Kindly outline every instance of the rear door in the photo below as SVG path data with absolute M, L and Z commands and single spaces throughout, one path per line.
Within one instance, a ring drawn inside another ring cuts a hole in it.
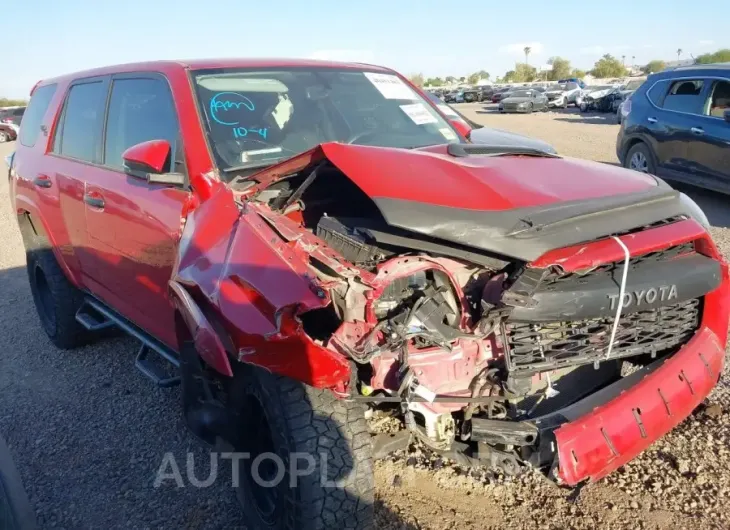
M 676 79 L 660 80 L 648 90 L 647 95 L 652 105 L 647 109 L 644 124 L 651 136 L 653 149 L 657 159 L 657 174 L 671 178 L 681 178 L 689 171 L 688 148 L 694 137 L 692 130 L 703 107 L 706 85 L 704 79 Z
M 122 153 L 131 146 L 150 140 L 167 140 L 173 148 L 173 153 L 182 153 L 178 120 L 170 88 L 166 78 L 159 74 L 145 73 L 117 75 L 112 77 L 105 124 L 103 148 L 99 169 L 88 177 L 85 184 L 86 216 L 89 245 L 97 257 L 94 268 L 89 271 L 96 294 L 108 302 L 141 327 L 174 348 L 175 342 L 172 308 L 167 293 L 180 233 L 183 204 L 188 199 L 189 191 L 152 184 L 126 174 L 123 169 Z M 173 156 L 166 171 L 185 172 L 182 156 Z
M 97 170 L 100 159 L 100 154 L 103 117 L 109 82 L 109 78 L 105 76 L 76 80 L 68 88 L 59 120 L 55 128 L 52 147 L 48 159 L 47 171 L 52 172 L 53 185 L 57 187 L 57 204 L 63 220 L 55 229 L 66 228 L 70 248 L 63 251 L 75 257 L 80 271 L 82 284 L 88 288 L 88 274 L 95 266 L 97 258 L 89 246 L 87 236 L 84 197 L 85 181 Z
M 730 110 L 730 79 L 708 79 L 705 103 L 702 114 L 698 116 L 692 130 L 694 137 L 688 148 L 689 168 L 696 177 L 706 182 L 708 186 L 717 185 L 724 188 L 730 187 L 730 123 L 724 119 L 725 110 Z

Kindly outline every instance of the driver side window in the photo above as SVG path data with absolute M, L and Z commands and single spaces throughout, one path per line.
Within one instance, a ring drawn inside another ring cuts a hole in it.
M 123 166 L 122 154 L 129 147 L 150 140 L 165 140 L 169 142 L 174 154 L 178 145 L 179 131 L 177 118 L 171 93 L 166 82 L 159 78 L 122 78 L 113 80 L 106 125 L 106 139 L 104 149 L 104 165 L 121 170 Z M 168 161 L 167 173 L 173 169 Z

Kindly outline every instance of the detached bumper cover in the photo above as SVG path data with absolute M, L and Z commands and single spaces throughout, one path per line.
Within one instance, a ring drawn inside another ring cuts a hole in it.
M 641 379 L 614 398 L 558 428 L 555 432 L 559 464 L 558 477 L 571 486 L 587 479 L 598 480 L 628 462 L 686 418 L 705 398 L 717 383 L 724 364 L 724 340 L 720 340 L 709 327 L 701 327 L 695 336 L 676 354 L 637 374 Z

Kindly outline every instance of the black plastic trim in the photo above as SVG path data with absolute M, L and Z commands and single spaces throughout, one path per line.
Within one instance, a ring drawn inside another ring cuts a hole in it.
M 640 310 L 651 310 L 666 305 L 701 297 L 719 286 L 721 282 L 721 267 L 719 261 L 697 254 L 668 261 L 651 262 L 651 266 L 630 268 L 627 278 L 626 292 L 631 300 L 624 313 Z M 611 273 L 599 275 L 589 275 L 584 278 L 540 287 L 532 294 L 533 303 L 526 307 L 513 307 L 509 321 L 534 322 L 545 322 L 588 319 L 613 316 L 616 312 L 623 265 L 619 265 Z M 647 296 L 650 291 L 653 295 L 653 303 L 648 303 Z
M 372 198 L 389 225 L 477 249 L 530 262 L 551 250 L 590 241 L 613 234 L 650 224 L 659 220 L 682 215 L 691 216 L 680 200 L 680 193 L 661 184 L 642 192 L 588 200 L 570 201 L 550 205 L 499 211 L 468 210 L 384 197 Z

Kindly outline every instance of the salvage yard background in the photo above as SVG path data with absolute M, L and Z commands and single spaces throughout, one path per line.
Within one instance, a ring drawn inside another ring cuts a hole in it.
M 179 416 L 179 389 L 163 390 L 153 387 L 134 369 L 135 341 L 118 337 L 70 353 L 54 349 L 40 329 L 27 284 L 23 246 L 9 204 L 8 185 L 3 166 L 0 184 L 0 426 L 9 443 L 43 528 L 243 528 L 234 496 L 223 479 L 209 488 L 177 487 L 171 481 L 156 489 L 152 485 L 165 453 L 171 452 L 182 467 L 189 451 L 194 454 L 199 478 L 206 477 L 210 468 L 207 453 L 185 430 Z M 723 379 L 708 400 L 693 415 L 644 454 L 603 481 L 572 491 L 558 489 L 531 472 L 509 481 L 483 470 L 468 471 L 416 451 L 376 464 L 378 524 L 383 529 L 590 529 L 595 528 L 730 529 L 730 380 L 727 369 Z M 500 115 L 494 106 L 463 104 L 455 107 L 478 123 L 537 137 L 552 143 L 561 154 L 617 165 L 615 142 L 618 129 L 612 114 L 581 114 L 574 110 L 528 115 Z M 730 209 L 727 197 L 684 188 L 705 210 L 713 225 L 713 236 L 725 255 L 730 257 Z M 13 149 L 13 143 L 0 145 L 0 160 Z

